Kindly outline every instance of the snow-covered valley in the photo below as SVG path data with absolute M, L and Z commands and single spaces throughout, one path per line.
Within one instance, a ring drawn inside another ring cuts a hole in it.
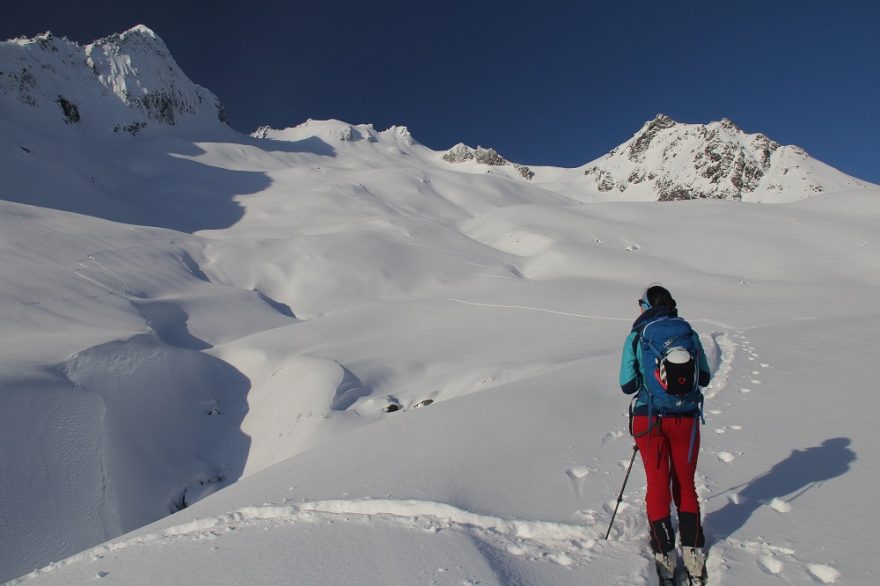
M 383 131 L 330 119 L 244 136 L 226 127 L 214 95 L 186 80 L 153 32 L 142 26 L 89 50 L 58 40 L 2 43 L 0 95 L 0 314 L 5 325 L 0 363 L 0 579 L 35 584 L 102 582 L 124 584 L 642 584 L 654 581 L 643 510 L 644 474 L 636 465 L 609 541 L 602 540 L 632 451 L 617 375 L 621 346 L 638 311 L 634 301 L 652 280 L 668 286 L 709 350 L 715 380 L 708 389 L 698 480 L 709 541 L 711 583 L 874 583 L 872 485 L 880 479 L 880 460 L 872 454 L 871 352 L 880 315 L 874 302 L 880 281 L 880 190 L 808 158 L 797 160 L 801 174 L 766 166 L 773 187 L 734 198 L 660 203 L 644 181 L 620 192 L 619 174 L 640 176 L 634 160 L 602 159 L 576 169 L 529 167 L 531 178 L 511 163 L 451 162 L 399 126 Z M 655 119 L 625 144 L 664 143 L 640 162 L 662 168 L 673 142 L 697 153 L 695 124 L 658 128 Z M 727 157 L 734 173 L 687 177 L 694 190 L 741 177 L 745 154 Z M 169 97 L 168 101 L 132 100 L 133 81 Z M 611 190 L 599 189 L 593 167 L 616 175 Z M 80 48 L 94 61 L 93 74 L 78 71 Z M 143 73 L 171 70 L 172 80 Z

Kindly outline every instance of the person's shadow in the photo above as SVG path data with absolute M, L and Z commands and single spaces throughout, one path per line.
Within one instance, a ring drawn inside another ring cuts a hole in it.
M 723 540 L 744 526 L 753 513 L 775 498 L 789 497 L 783 500 L 789 503 L 823 481 L 845 474 L 857 455 L 850 449 L 851 439 L 841 437 L 825 440 L 821 445 L 801 450 L 795 450 L 786 458 L 775 465 L 768 471 L 741 485 L 733 487 L 723 492 L 738 491 L 738 502 L 729 502 L 722 508 L 707 514 L 704 521 L 706 528 L 707 536 L 713 543 Z

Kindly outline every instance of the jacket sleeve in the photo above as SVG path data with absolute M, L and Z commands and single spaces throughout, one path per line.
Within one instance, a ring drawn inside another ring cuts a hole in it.
M 620 368 L 619 383 L 623 392 L 627 394 L 634 394 L 638 389 L 638 382 L 639 372 L 637 359 L 634 347 L 634 343 L 638 332 L 633 331 L 627 337 L 624 343 Z
M 699 351 L 699 379 L 698 384 L 702 387 L 708 386 L 711 380 L 711 374 L 706 355 L 698 335 L 695 334 L 696 341 Z

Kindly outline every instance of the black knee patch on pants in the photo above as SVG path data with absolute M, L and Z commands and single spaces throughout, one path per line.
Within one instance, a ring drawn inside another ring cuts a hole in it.
M 705 543 L 705 539 L 700 521 L 700 517 L 698 513 L 686 512 L 682 512 L 678 514 L 679 520 L 679 529 L 682 546 L 702 548 Z
M 667 516 L 666 518 L 656 521 L 650 523 L 651 543 L 652 550 L 656 553 L 666 553 L 675 548 L 675 534 L 672 526 L 670 517 Z

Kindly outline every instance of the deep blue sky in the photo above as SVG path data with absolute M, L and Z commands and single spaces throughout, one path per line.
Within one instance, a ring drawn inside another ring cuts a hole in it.
M 0 15 L 0 39 L 49 31 L 82 43 L 144 23 L 161 36 L 182 68 L 196 82 L 212 90 L 226 106 L 234 128 L 249 132 L 260 125 L 293 126 L 309 118 L 337 118 L 353 123 L 372 122 L 380 130 L 395 123 L 408 126 L 418 141 L 438 150 L 463 142 L 495 147 L 507 158 L 528 164 L 581 165 L 625 141 L 659 111 L 683 122 L 707 122 L 727 116 L 748 132 L 762 132 L 781 143 L 800 145 L 817 158 L 857 177 L 880 183 L 880 2 L 869 0 L 763 0 L 668 2 L 655 1 L 507 2 L 481 0 L 335 1 L 195 2 L 155 0 L 82 2 L 34 0 L 27 2 L 5 2 Z

